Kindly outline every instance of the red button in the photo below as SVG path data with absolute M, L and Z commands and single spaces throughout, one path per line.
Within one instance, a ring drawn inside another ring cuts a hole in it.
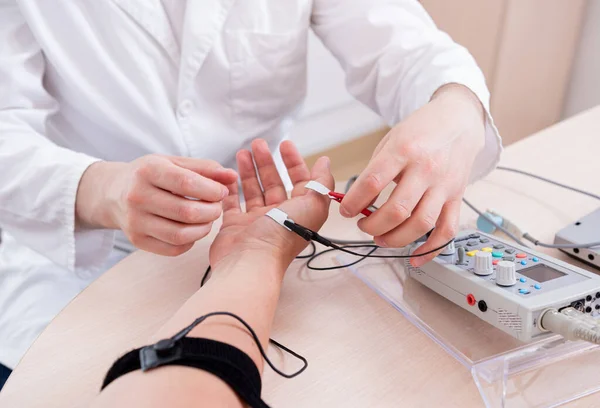
M 517 255 L 516 253 L 516 258 L 522 259 L 523 258 L 527 258 L 527 254 L 523 253 L 518 253 Z
M 492 263 L 493 265 L 497 265 L 499 262 L 499 260 L 494 260 Z

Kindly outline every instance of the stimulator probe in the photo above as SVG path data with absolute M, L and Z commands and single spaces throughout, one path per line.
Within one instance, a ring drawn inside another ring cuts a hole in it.
M 460 235 L 479 234 L 477 238 L 449 245 L 446 250 L 432 261 L 418 268 L 406 262 L 410 276 L 439 294 L 501 330 L 520 340 L 527 342 L 550 331 L 563 335 L 567 339 L 583 339 L 594 342 L 600 341 L 600 327 L 598 318 L 600 314 L 600 277 L 592 273 L 519 245 L 509 243 L 492 236 L 474 231 L 464 231 Z

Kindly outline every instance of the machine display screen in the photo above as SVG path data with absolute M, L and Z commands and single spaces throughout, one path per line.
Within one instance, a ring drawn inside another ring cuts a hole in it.
M 528 268 L 519 270 L 518 272 L 523 275 L 532 279 L 538 282 L 544 282 L 558 278 L 564 276 L 566 274 L 548 266 L 543 264 L 541 264 Z

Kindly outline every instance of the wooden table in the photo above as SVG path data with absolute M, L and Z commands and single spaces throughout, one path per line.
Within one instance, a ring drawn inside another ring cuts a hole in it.
M 296 261 L 287 273 L 272 336 L 305 356 L 309 359 L 309 370 L 294 380 L 284 380 L 265 368 L 264 398 L 275 407 L 422 407 L 462 407 L 482 406 L 482 401 L 468 371 L 405 319 L 357 278 L 346 271 L 313 272 L 305 269 L 302 262 Z M 198 287 L 207 263 L 208 240 L 204 240 L 188 253 L 178 258 L 166 258 L 142 252 L 135 253 L 107 272 L 76 298 L 56 317 L 23 358 L 0 395 L 0 407 L 66 407 L 83 406 L 97 393 L 104 374 L 115 358 L 128 349 L 146 344 L 149 338 Z M 543 131 L 506 149 L 501 164 L 527 170 L 600 194 L 600 156 L 600 107 Z M 598 201 L 518 175 L 495 170 L 489 177 L 468 188 L 466 196 L 483 209 L 493 207 L 546 242 L 551 242 L 557 230 L 598 207 Z M 365 239 L 352 221 L 343 219 L 333 204 L 331 216 L 323 230 L 325 235 L 350 239 Z M 600 393 L 578 401 L 568 406 L 600 406 Z M 472 226 L 476 216 L 465 207 L 461 224 Z M 573 262 L 560 252 L 549 249 L 553 256 Z

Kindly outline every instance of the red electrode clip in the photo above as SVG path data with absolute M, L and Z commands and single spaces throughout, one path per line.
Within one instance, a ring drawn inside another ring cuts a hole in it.
M 331 190 L 328 194 L 333 200 L 339 202 L 337 203 L 341 203 L 342 199 L 344 198 L 345 194 L 332 191 Z M 369 216 L 374 212 L 376 208 L 372 206 L 369 206 L 361 211 L 361 215 L 362 214 L 366 216 Z
M 333 200 L 341 204 L 342 199 L 344 198 L 345 194 L 331 191 L 326 187 L 319 183 L 315 181 L 309 181 L 305 187 L 312 190 L 317 192 L 323 195 L 327 195 Z M 369 206 L 361 211 L 361 215 L 362 214 L 366 216 L 370 216 L 378 208 L 374 206 Z

